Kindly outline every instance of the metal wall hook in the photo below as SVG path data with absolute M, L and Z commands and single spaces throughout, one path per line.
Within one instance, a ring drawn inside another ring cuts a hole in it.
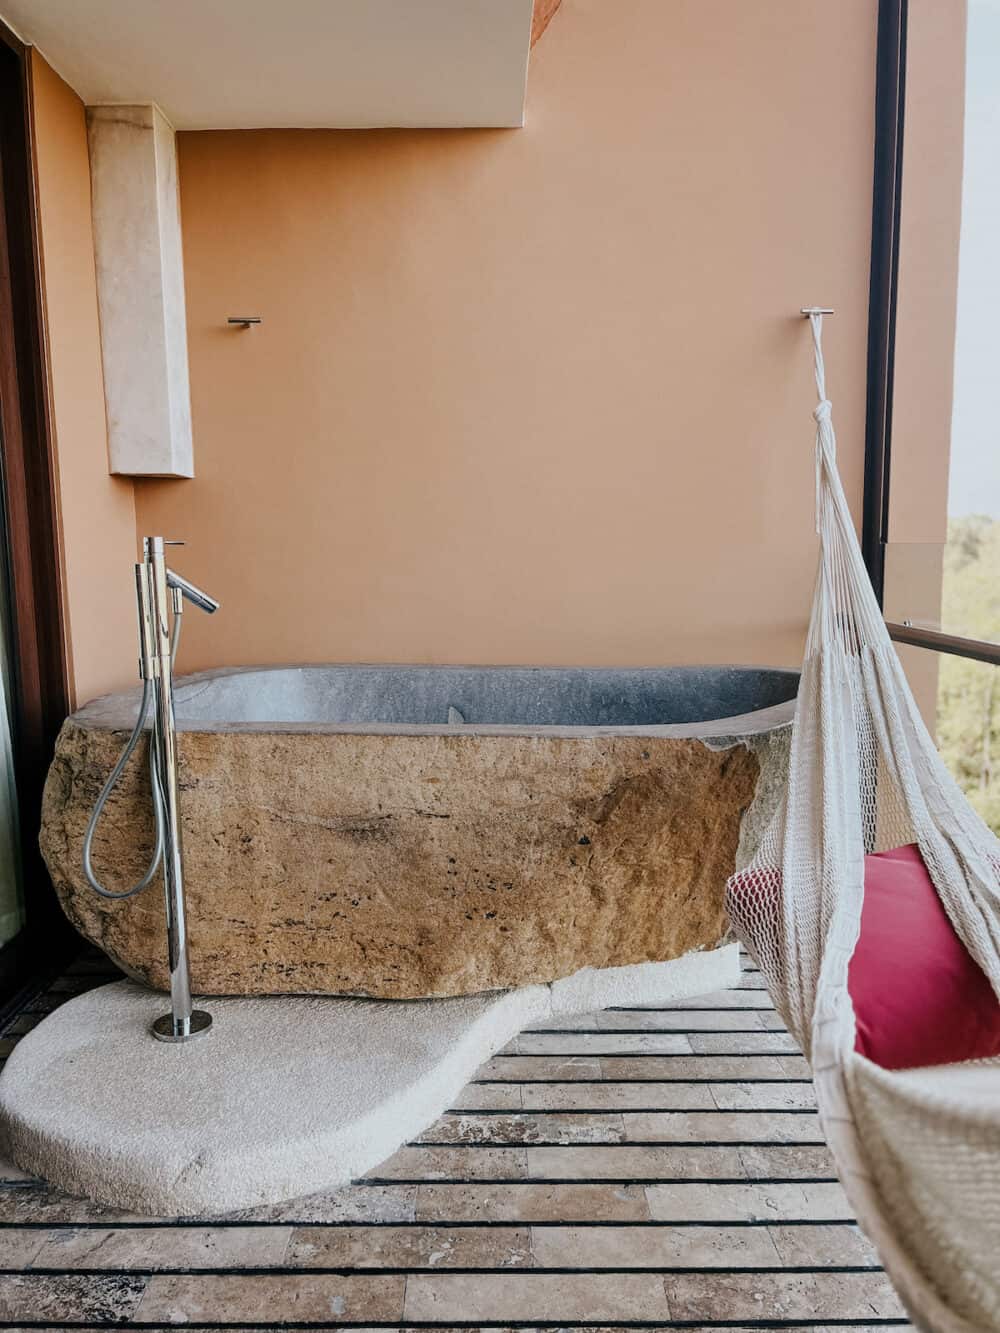
M 227 317 L 227 325 L 248 329 L 253 327 L 262 323 L 262 317 L 258 316 L 241 316 L 237 317 Z

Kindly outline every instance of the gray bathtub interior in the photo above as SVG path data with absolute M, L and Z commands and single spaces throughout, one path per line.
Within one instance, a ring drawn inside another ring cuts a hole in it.
M 797 671 L 735 666 L 644 668 L 638 669 L 357 665 L 225 669 L 176 678 L 177 726 L 187 730 L 277 727 L 294 730 L 445 727 L 458 731 L 465 727 L 591 729 L 691 727 L 753 717 L 755 731 L 790 719 L 798 682 Z M 95 726 L 122 725 L 135 716 L 136 690 L 93 702 L 77 716 Z

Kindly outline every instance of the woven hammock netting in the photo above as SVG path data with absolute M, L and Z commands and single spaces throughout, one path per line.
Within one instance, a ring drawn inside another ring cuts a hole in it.
M 728 898 L 734 929 L 760 967 L 776 1006 L 811 1064 L 823 1128 L 847 1196 L 917 1327 L 935 1333 L 978 1333 L 1000 1329 L 1000 1059 L 890 1072 L 855 1052 L 855 1016 L 848 988 L 848 964 L 859 938 L 866 854 L 916 842 L 951 924 L 1000 997 L 1000 842 L 973 811 L 940 759 L 911 694 L 869 581 L 837 469 L 835 438 L 826 391 L 819 314 L 811 319 L 817 383 L 816 497 L 820 560 L 792 735 L 787 789 L 749 867 L 742 870 Z

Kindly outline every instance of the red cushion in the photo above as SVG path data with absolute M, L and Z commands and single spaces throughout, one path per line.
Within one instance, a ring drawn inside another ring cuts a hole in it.
M 1000 1005 L 987 978 L 954 931 L 915 844 L 866 856 L 865 890 L 859 940 L 849 965 L 848 984 L 856 1015 L 856 1051 L 887 1069 L 927 1066 L 1000 1056 Z M 780 878 L 775 873 L 766 881 L 743 874 L 730 879 L 727 892 L 736 916 L 766 915 L 767 902 L 779 896 Z
M 1000 1055 L 1000 1005 L 985 974 L 970 955 L 952 927 L 915 844 L 867 856 L 860 938 L 849 966 L 848 985 L 857 1018 L 856 1050 L 881 1066 L 891 1069 L 941 1064 Z

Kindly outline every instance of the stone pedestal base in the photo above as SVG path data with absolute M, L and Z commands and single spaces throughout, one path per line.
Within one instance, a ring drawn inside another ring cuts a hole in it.
M 665 1004 L 733 984 L 739 973 L 738 950 L 730 946 L 662 963 L 581 972 L 560 982 L 487 995 L 409 1002 L 300 997 L 214 999 L 203 1003 L 214 1019 L 212 1031 L 189 1045 L 166 1045 L 152 1038 L 149 1025 L 164 1009 L 164 997 L 128 981 L 101 987 L 62 1006 L 19 1042 L 0 1079 L 0 1146 L 20 1167 L 69 1192 L 93 1198 L 111 1207 L 166 1216 L 212 1213 L 272 1203 L 345 1183 L 369 1170 L 436 1120 L 483 1062 L 532 1022 L 616 1004 Z

